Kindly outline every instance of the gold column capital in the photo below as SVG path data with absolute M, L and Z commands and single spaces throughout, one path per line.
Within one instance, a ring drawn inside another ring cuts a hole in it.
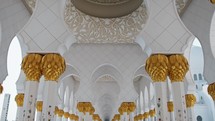
M 156 109 L 153 109 L 149 111 L 149 113 L 150 117 L 154 117 L 156 113 L 155 110 Z
M 213 84 L 209 84 L 208 88 L 207 91 L 208 89 L 208 94 L 211 96 L 214 101 L 215 101 L 215 83 L 211 83 Z
M 186 107 L 189 108 L 194 107 L 194 106 L 196 102 L 196 98 L 194 94 L 186 94 L 185 97 L 186 103 Z
M 100 116 L 97 114 L 93 114 L 93 120 L 100 120 Z
M 142 115 L 144 115 L 144 118 L 148 118 L 149 116 L 149 112 L 146 112 Z
M 65 70 L 66 66 L 64 58 L 61 55 L 57 54 L 47 54 L 43 56 L 41 63 L 41 69 L 43 74 L 45 78 L 45 80 L 50 81 L 57 81 L 57 80 L 60 76 Z
M 38 112 L 42 112 L 43 105 L 43 101 L 37 101 L 36 106 L 36 108 Z
M 58 110 L 58 115 L 59 117 L 63 117 L 64 113 L 65 112 L 61 109 Z
M 75 116 L 77 115 L 74 114 L 70 114 L 69 116 L 70 120 L 75 120 Z
M 152 55 L 146 60 L 146 64 L 145 69 L 146 71 L 154 82 L 165 82 L 168 74 L 168 63 L 169 65 L 168 59 L 166 55 L 158 54 L 154 54 L 156 55 Z
M 134 112 L 136 108 L 136 104 L 133 102 L 129 102 L 128 105 L 128 113 L 133 112 Z
M 174 105 L 172 101 L 168 101 L 170 102 L 167 102 L 168 112 L 173 112 L 174 110 Z
M 211 0 L 209 1 L 213 4 L 215 4 L 215 0 Z
M 175 55 L 170 55 L 169 58 L 169 77 L 172 83 L 173 82 L 182 82 L 186 74 L 189 69 L 189 65 L 187 59 L 181 54 L 173 54 Z
M 68 119 L 70 115 L 69 112 L 64 112 L 64 114 L 63 114 L 65 118 L 67 118 Z
M 39 81 L 40 77 L 42 76 L 42 72 L 40 68 L 40 66 L 42 59 L 42 55 L 38 54 L 29 54 L 23 58 L 22 62 L 22 66 L 21 68 L 24 72 L 26 76 L 26 80 L 29 81 Z
M 24 93 L 20 93 L 16 95 L 15 100 L 17 104 L 18 107 L 23 107 L 24 99 Z
M 3 87 L 1 83 L 0 85 L 0 94 L 2 94 L 4 88 Z

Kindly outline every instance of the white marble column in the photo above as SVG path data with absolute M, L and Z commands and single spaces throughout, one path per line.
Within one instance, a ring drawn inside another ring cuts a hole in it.
M 175 116 L 175 120 L 178 121 L 187 121 L 187 112 L 186 107 L 185 96 L 184 83 L 182 82 L 172 82 L 173 96 L 174 104 Z
M 23 121 L 23 107 L 24 97 L 24 93 L 20 93 L 16 95 L 15 100 L 17 104 L 17 108 L 16 117 L 16 121 Z
M 25 91 L 24 102 L 24 104 L 23 108 L 24 106 L 23 113 L 24 121 L 33 121 L 35 117 L 35 113 L 36 107 L 35 108 L 37 97 L 38 85 L 38 81 L 28 81 L 26 82 Z
M 34 121 L 35 115 L 37 94 L 38 92 L 38 85 L 40 78 L 42 74 L 42 72 L 40 66 L 42 59 L 42 55 L 38 54 L 29 54 L 23 58 L 22 65 L 22 69 L 26 76 L 25 89 L 24 103 L 23 107 L 24 107 L 23 111 L 23 115 L 24 121 Z
M 187 117 L 188 121 L 192 121 L 195 120 L 194 106 L 196 102 L 196 98 L 194 94 L 187 94 L 185 95 L 186 103 L 187 111 L 188 119 Z
M 42 72 L 45 78 L 45 82 L 43 99 L 43 103 L 42 118 L 43 121 L 47 121 L 54 120 L 54 115 L 55 107 L 57 104 L 57 81 L 61 75 L 65 70 L 66 66 L 64 58 L 61 55 L 57 54 L 47 54 L 45 55 L 44 55 L 42 60 L 41 65 Z
M 169 119 L 167 107 L 167 99 L 166 86 L 166 82 L 155 82 L 154 85 L 156 96 L 156 103 L 158 104 L 155 104 L 156 112 L 157 121 L 169 121 Z
M 56 93 L 52 93 L 55 92 L 56 92 L 57 88 L 57 82 L 55 81 L 45 81 L 44 95 L 43 98 L 44 98 L 43 105 L 42 116 L 42 120 L 45 121 L 53 120 L 54 118 L 54 112 L 56 104 Z
M 156 120 L 159 121 L 169 121 L 169 119 L 167 107 L 167 94 L 166 87 L 167 89 L 166 82 L 168 74 L 168 66 L 169 68 L 168 58 L 166 55 L 160 54 L 155 54 L 153 55 L 152 55 L 146 60 L 146 64 L 145 68 L 147 72 L 153 81 L 154 83 L 155 94 L 156 94 L 155 98 L 156 102 L 155 106 L 156 110 L 156 115 L 157 113 Z

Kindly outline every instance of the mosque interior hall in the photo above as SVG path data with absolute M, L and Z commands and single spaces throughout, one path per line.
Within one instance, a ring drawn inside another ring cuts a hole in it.
M 18 121 L 215 121 L 215 4 L 215 0 L 0 0 L 0 99 L 3 99 L 3 94 L 11 86 L 6 86 L 6 77 L 10 75 L 8 72 L 8 54 L 10 46 L 14 38 L 17 38 L 21 51 L 20 72 L 16 80 L 10 80 L 11 85 L 15 83 L 16 96 L 11 96 L 11 101 L 15 103 L 17 108 L 13 112 L 15 116 L 13 120 Z M 13 62 L 18 60 L 14 57 Z M 1 121 L 3 121 L 1 114 Z

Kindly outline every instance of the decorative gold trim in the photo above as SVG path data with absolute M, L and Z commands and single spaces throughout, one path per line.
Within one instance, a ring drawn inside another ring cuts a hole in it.
M 38 112 L 42 112 L 43 105 L 43 101 L 37 101 L 36 106 L 36 108 Z
M 24 99 L 24 93 L 20 93 L 16 95 L 15 100 L 17 104 L 18 107 L 23 107 Z
M 40 77 L 42 76 L 42 72 L 40 68 L 40 66 L 42 59 L 42 55 L 38 54 L 32 54 L 34 53 L 30 54 L 29 54 L 23 58 L 22 63 L 22 67 L 21 67 L 24 72 L 26 76 L 26 80 L 29 81 L 39 81 Z
M 189 108 L 194 107 L 194 106 L 196 102 L 196 98 L 194 94 L 187 94 L 185 95 L 186 103 L 186 107 Z
M 209 85 L 208 88 L 208 93 L 212 98 L 215 102 L 215 83 L 213 83 Z
M 158 54 L 154 55 L 152 55 L 146 60 L 146 64 L 145 69 L 154 82 L 165 82 L 168 74 L 168 63 L 169 65 L 168 59 L 166 55 Z
M 2 94 L 4 89 L 1 83 L 0 85 L 0 94 Z
M 172 101 L 168 102 L 167 101 L 168 112 L 173 112 L 174 110 L 174 105 Z
M 187 60 L 184 56 L 179 54 L 174 54 L 176 55 L 171 55 L 168 57 L 169 61 L 169 75 L 171 82 L 182 82 L 186 74 L 189 69 L 189 65 Z

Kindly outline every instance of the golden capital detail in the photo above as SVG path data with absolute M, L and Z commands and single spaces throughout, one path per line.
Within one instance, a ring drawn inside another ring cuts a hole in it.
M 43 105 L 43 101 L 37 101 L 36 106 L 36 108 L 38 112 L 42 112 Z
M 215 102 L 215 83 L 213 83 L 209 85 L 208 88 L 208 93 L 212 98 Z
M 194 106 L 196 102 L 196 98 L 194 94 L 187 94 L 185 95 L 186 103 L 186 107 L 189 108 L 194 107 Z
M 186 74 L 189 69 L 189 65 L 187 60 L 183 55 L 177 54 L 175 55 L 170 55 L 169 58 L 169 76 L 171 81 L 174 82 L 182 82 Z
M 213 4 L 215 4 L 215 0 L 211 0 L 209 1 Z
M 58 54 L 47 54 L 45 55 L 44 55 L 42 59 L 41 66 L 42 73 L 47 81 L 57 81 L 57 80 L 60 76 L 65 70 L 66 66 L 64 58 Z
M 167 101 L 168 112 L 173 112 L 174 110 L 174 105 L 172 101 L 168 102 Z
M 145 69 L 146 71 L 154 82 L 165 82 L 168 75 L 172 82 L 182 82 L 186 74 L 189 69 L 189 65 L 187 60 L 183 55 L 179 54 L 166 55 L 162 54 L 154 54 L 156 55 L 152 55 L 146 60 L 146 64 Z
M 1 95 L 3 91 L 3 87 L 1 83 L 0 85 L 0 93 Z
M 42 72 L 40 68 L 40 66 L 42 59 L 42 55 L 38 54 L 29 54 L 23 58 L 22 63 L 22 67 L 21 67 L 24 72 L 26 76 L 26 80 L 31 81 L 39 81 L 40 77 L 42 76 Z
M 17 104 L 18 107 L 23 107 L 24 99 L 24 94 L 22 93 L 20 93 L 16 95 L 15 100 Z
M 59 117 L 63 117 L 64 113 L 65 112 L 61 109 L 58 110 L 58 115 Z
M 69 112 L 64 112 L 64 117 L 68 119 L 70 115 Z
M 156 109 L 153 109 L 149 111 L 149 113 L 150 117 L 154 117 L 156 113 L 155 110 Z
M 155 55 L 151 55 L 146 61 L 146 64 L 145 69 L 154 82 L 165 82 L 168 74 L 168 60 L 167 56 L 159 54 Z
M 91 114 L 92 115 L 95 111 L 94 107 L 92 106 L 91 102 L 79 102 L 77 105 L 77 110 L 78 108 L 79 112 L 81 112 L 85 114 L 87 112 Z

